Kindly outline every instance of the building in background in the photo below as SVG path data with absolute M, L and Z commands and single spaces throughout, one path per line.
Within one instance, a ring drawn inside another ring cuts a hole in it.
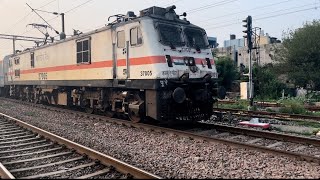
M 244 38 L 240 39 L 236 39 L 236 35 L 232 34 L 231 36 L 230 34 L 230 40 L 225 40 L 224 42 L 224 46 L 225 48 L 230 47 L 231 47 L 236 50 L 238 50 L 240 48 L 245 46 L 245 40 Z
M 240 39 L 236 39 L 236 35 L 232 35 L 234 34 L 230 35 L 230 40 L 225 40 L 224 43 L 224 47 L 218 48 L 217 48 L 215 52 L 216 52 L 216 57 L 223 57 L 228 56 L 236 62 L 234 63 L 237 63 L 238 55 L 238 50 L 244 47 L 245 47 L 245 40 L 244 38 Z
M 211 48 L 216 48 L 220 45 L 217 43 L 217 38 L 215 37 L 208 37 L 209 44 Z
M 243 65 L 246 67 L 249 67 L 249 63 L 250 55 L 248 52 L 247 42 L 245 38 L 238 39 L 237 40 L 235 35 L 230 35 L 230 40 L 228 40 L 224 41 L 224 47 L 216 49 L 216 57 L 222 57 L 227 56 L 231 58 L 238 66 L 239 67 Z M 259 51 L 253 50 L 252 57 L 253 62 L 262 65 L 270 63 L 273 63 L 275 51 L 280 45 L 281 47 L 281 41 L 274 37 L 269 36 L 269 34 L 264 35 L 264 32 L 261 32 L 260 37 L 260 41 L 259 45 L 260 47 Z

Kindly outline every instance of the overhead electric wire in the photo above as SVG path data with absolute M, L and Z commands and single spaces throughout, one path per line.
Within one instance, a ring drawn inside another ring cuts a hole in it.
M 266 13 L 254 15 L 259 17 L 260 16 L 262 16 L 268 14 L 274 14 L 274 13 L 286 11 L 294 9 L 298 9 L 303 7 L 312 6 L 314 7 L 314 4 L 313 3 L 309 4 L 302 6 L 297 6 L 289 8 L 277 10 L 277 11 L 268 12 Z M 231 22 L 236 23 L 240 23 L 240 20 L 238 19 L 231 19 L 228 21 L 222 21 L 217 23 L 213 23 L 207 24 L 207 26 L 210 25 L 225 24 Z
M 68 13 L 72 13 L 72 11 L 73 11 L 78 8 L 79 8 L 84 5 L 92 1 L 95 1 L 93 0 L 89 0 L 85 2 L 80 4 L 81 5 L 78 5 L 72 8 L 65 12 L 65 14 Z M 50 22 L 58 18 L 60 16 L 58 15 L 48 20 L 47 22 Z M 30 30 L 23 33 L 24 34 L 25 34 L 33 30 L 33 29 Z M 52 12 L 43 11 L 43 12 L 50 13 Z
M 14 24 L 8 28 L 8 30 L 4 32 L 6 33 L 10 32 L 12 29 L 13 28 L 17 25 L 19 24 L 32 14 L 32 11 L 30 12 L 24 16 L 24 17 L 19 20 Z M 40 7 L 39 8 L 39 9 L 45 7 L 50 4 L 58 0 L 53 0 L 45 4 Z M 3 42 L 1 45 L 0 43 L 0 48 L 4 47 L 5 45 Z
M 6 34 L 9 30 L 10 32 L 12 28 L 16 26 L 16 25 L 21 23 L 23 21 L 29 16 L 33 13 L 31 12 L 29 12 L 29 13 L 19 20 L 14 24 L 11 26 L 9 26 L 11 27 L 7 29 L 10 29 L 5 32 Z M 39 8 L 39 9 L 44 7 L 52 3 L 53 2 L 58 0 L 53 0 L 49 2 Z
M 47 6 L 48 5 L 58 0 L 53 0 L 44 5 L 38 8 L 39 9 L 40 9 Z
M 32 10 L 34 12 L 48 25 L 48 27 L 55 31 L 58 35 L 60 33 L 50 25 L 39 13 L 28 4 L 26 3 Z
M 277 17 L 285 15 L 292 14 L 300 12 L 307 11 L 315 9 L 320 8 L 320 6 L 317 6 L 315 7 L 303 9 L 298 10 L 285 13 L 273 15 L 271 16 L 263 17 L 254 19 L 254 21 L 265 19 L 274 18 L 272 17 Z M 241 22 L 238 22 L 234 23 L 228 24 L 220 26 L 218 26 L 209 28 L 205 28 L 208 30 L 209 29 L 214 29 L 222 27 L 225 27 L 233 25 L 243 23 Z
M 175 3 L 177 3 L 181 1 L 184 1 L 182 0 L 177 0 L 175 1 L 171 2 L 173 3 L 168 3 L 161 6 L 164 6 L 175 5 Z
M 317 10 L 315 9 L 320 8 L 320 6 L 315 6 L 317 7 L 314 7 L 306 9 L 299 10 L 291 12 L 281 14 L 270 16 L 259 18 L 255 19 L 258 20 L 267 19 L 280 16 L 291 14 L 295 13 L 309 10 L 314 10 L 312 9 Z
M 219 6 L 231 3 L 239 0 L 224 0 L 222 1 L 221 1 L 211 4 L 196 8 L 186 11 L 189 14 L 197 12 L 208 9 Z
M 293 0 L 286 0 L 281 2 L 269 4 L 268 5 L 258 6 L 254 8 L 242 11 L 234 12 L 236 13 L 231 13 L 224 15 L 219 16 L 204 20 L 197 22 L 200 23 L 201 23 L 209 21 L 213 19 L 223 18 L 224 17 L 228 17 L 230 16 L 239 14 L 251 11 L 260 9 L 264 9 L 268 7 L 270 7 L 281 4 L 286 3 L 291 1 L 295 1 Z
M 239 0 L 224 0 L 222 1 L 216 2 L 212 4 L 207 5 L 200 7 L 192 9 L 188 11 L 185 12 L 190 13 L 191 13 L 199 11 L 205 9 L 207 9 L 223 5 L 229 3 L 234 2 Z M 177 0 L 173 2 L 169 4 L 169 3 L 166 5 L 172 5 L 170 4 L 176 3 L 184 0 Z M 97 26 L 97 28 L 105 26 L 105 24 L 103 25 Z
M 40 12 L 43 12 L 51 14 L 53 13 L 51 12 L 39 9 L 33 9 Z
M 8 29 L 5 33 L 8 33 L 6 32 L 11 31 L 12 28 L 19 24 L 23 21 L 29 16 L 33 13 L 31 12 L 29 12 L 29 13 L 19 20 L 9 28 Z
M 89 0 L 85 2 L 70 9 L 63 14 L 65 14 L 70 13 L 76 9 L 79 8 L 84 5 L 92 1 L 95 1 L 93 0 Z M 48 20 L 49 23 L 51 21 L 58 18 L 60 16 L 57 16 L 53 18 Z M 49 13 L 51 12 L 44 11 L 43 12 Z
M 78 5 L 72 8 L 65 13 L 72 13 L 72 11 L 73 11 L 78 8 L 79 8 L 84 5 L 94 0 L 89 0 L 85 2 L 80 4 L 81 5 Z M 57 0 L 53 0 L 49 2 L 39 8 L 38 9 L 42 8 L 54 2 L 54 1 L 58 1 Z M 28 33 L 33 30 L 35 29 L 31 29 L 27 31 L 26 31 L 23 33 L 21 34 L 23 35 Z M 56 16 L 56 17 L 51 19 L 47 21 L 43 20 L 46 22 L 49 22 L 59 17 L 60 16 Z M 4 46 L 6 44 L 1 44 L 0 47 Z M 31 12 L 27 15 L 29 15 L 33 12 Z
M 75 10 L 76 9 L 92 1 L 95 1 L 93 0 L 89 0 L 85 2 L 67 11 L 64 13 L 68 13 Z

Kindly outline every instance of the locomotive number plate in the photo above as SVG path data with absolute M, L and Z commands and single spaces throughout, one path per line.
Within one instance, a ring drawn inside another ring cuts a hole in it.
M 48 78 L 48 77 L 47 73 L 39 73 L 39 80 L 47 80 Z
M 152 74 L 152 71 L 141 71 L 141 75 L 142 77 L 147 76 L 152 76 L 153 72 Z

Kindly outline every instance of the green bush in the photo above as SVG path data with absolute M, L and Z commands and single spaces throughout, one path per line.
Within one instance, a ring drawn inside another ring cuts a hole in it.
M 272 64 L 267 64 L 267 65 L 260 67 L 262 66 L 254 66 L 253 70 L 254 86 L 255 95 L 257 99 L 265 100 L 266 99 L 278 99 L 281 97 L 282 93 L 286 88 L 285 84 L 281 83 L 278 78 Z
M 307 111 L 304 106 L 304 101 L 303 101 L 300 99 L 293 99 L 289 100 L 285 100 L 282 102 L 284 106 L 282 109 L 281 107 L 279 113 L 296 114 L 307 114 Z
M 219 85 L 224 87 L 229 91 L 231 90 L 232 84 L 234 80 L 239 79 L 239 73 L 237 69 L 237 67 L 232 59 L 228 57 L 220 57 L 216 62 L 217 71 L 219 75 Z
M 276 112 L 275 110 L 268 108 L 267 107 L 266 111 L 269 112 L 273 113 Z
M 223 104 L 219 105 L 220 108 L 233 109 L 247 110 L 248 104 L 248 102 L 246 101 L 238 101 L 234 104 Z

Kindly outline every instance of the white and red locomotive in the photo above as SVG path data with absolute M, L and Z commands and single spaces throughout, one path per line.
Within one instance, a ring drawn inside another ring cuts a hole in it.
M 18 98 L 32 102 L 69 106 L 78 106 L 89 112 L 98 111 L 107 113 L 128 115 L 132 121 L 138 122 L 143 119 L 150 118 L 161 121 L 174 120 L 199 120 L 210 117 L 215 99 L 215 81 L 218 76 L 205 31 L 201 28 L 192 24 L 185 19 L 181 19 L 175 12 L 175 5 L 167 8 L 153 7 L 141 11 L 138 18 L 132 11 L 125 15 L 116 15 L 116 20 L 105 27 L 87 33 L 74 36 L 51 44 L 38 47 L 7 56 L 0 63 L 0 94 L 8 96 Z

